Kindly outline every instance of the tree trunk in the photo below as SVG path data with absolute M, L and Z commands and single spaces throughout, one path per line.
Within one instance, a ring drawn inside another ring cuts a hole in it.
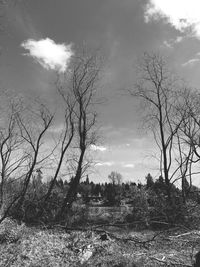
M 56 216 L 55 220 L 57 221 L 61 220 L 64 216 L 65 211 L 67 214 L 72 207 L 72 205 L 76 198 L 78 186 L 79 185 L 82 174 L 82 167 L 85 150 L 83 151 L 82 151 L 80 156 L 76 173 L 75 177 L 73 179 L 70 184 L 70 187 L 66 195 L 66 196 L 63 201 L 62 206 L 60 210 Z

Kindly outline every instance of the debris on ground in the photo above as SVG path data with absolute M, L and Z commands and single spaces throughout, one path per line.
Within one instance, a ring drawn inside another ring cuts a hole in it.
M 195 256 L 200 249 L 200 231 L 197 230 L 185 232 L 176 229 L 168 231 L 158 232 L 148 230 L 142 231 L 137 231 L 113 229 L 102 229 L 78 231 L 72 230 L 66 233 L 63 229 L 48 229 L 44 230 L 36 228 L 28 228 L 18 239 L 8 242 L 2 242 L 0 245 L 0 266 L 11 266 L 9 267 L 28 266 L 53 267 L 58 266 L 73 267 L 77 266 L 108 267 L 116 266 L 131 267 L 142 267 L 175 266 L 192 267 L 195 261 Z

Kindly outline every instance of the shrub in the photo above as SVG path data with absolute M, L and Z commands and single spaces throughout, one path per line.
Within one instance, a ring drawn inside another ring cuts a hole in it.
M 132 211 L 130 215 L 129 213 L 126 217 L 126 221 L 129 223 L 135 222 L 139 222 L 140 226 L 144 226 L 143 227 L 148 225 L 149 217 L 149 212 L 148 195 L 148 191 L 142 188 L 140 189 L 136 188 L 134 194 L 131 199 Z
M 68 227 L 74 226 L 72 227 L 80 226 L 84 226 L 88 221 L 88 209 L 86 205 L 78 205 L 74 204 L 71 209 L 66 215 L 65 218 L 65 222 Z
M 188 200 L 186 203 L 185 212 L 186 213 L 185 220 L 187 226 L 191 228 L 198 228 L 200 224 L 200 205 L 196 202 L 192 200 Z
M 168 199 L 166 195 L 161 192 L 157 193 L 153 192 L 155 191 L 150 191 L 149 196 L 149 206 L 150 204 L 149 214 L 151 225 L 151 226 L 156 227 L 160 227 L 169 224 L 169 225 L 178 224 L 183 224 L 183 222 L 185 222 L 186 211 L 181 195 L 177 194 L 172 194 L 170 202 Z M 168 224 L 163 224 L 163 223 L 167 223 Z
M 20 225 L 15 221 L 10 218 L 6 218 L 0 225 L 0 243 L 5 243 L 3 242 L 10 243 L 17 242 L 18 240 L 22 238 L 25 229 L 25 225 L 24 224 Z

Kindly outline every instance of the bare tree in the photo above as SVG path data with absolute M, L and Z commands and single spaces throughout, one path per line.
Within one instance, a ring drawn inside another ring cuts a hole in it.
M 7 189 L 10 183 L 15 181 L 20 178 L 20 174 L 24 168 L 27 157 L 22 152 L 24 141 L 20 138 L 19 134 L 19 130 L 17 124 L 17 115 L 21 110 L 21 104 L 19 99 L 12 98 L 7 95 L 2 93 L 1 98 L 2 102 L 1 103 L 1 112 L 0 135 L 0 195 L 0 205 L 1 215 L 2 217 L 7 207 L 14 197 L 15 193 L 10 191 L 8 195 Z
M 21 208 L 23 203 L 32 174 L 36 165 L 40 163 L 45 159 L 44 156 L 39 157 L 43 137 L 47 130 L 50 126 L 53 119 L 53 116 L 43 104 L 39 104 L 39 110 L 33 109 L 24 105 L 22 100 L 17 97 L 5 92 L 5 96 L 1 104 L 1 112 L 0 143 L 0 185 L 1 221 L 8 215 L 13 206 L 18 202 L 17 207 Z
M 200 96 L 199 92 L 193 90 L 193 91 L 188 93 L 184 95 L 185 105 L 185 109 L 187 113 L 187 115 L 184 120 L 183 127 L 181 128 L 185 135 L 186 139 L 185 138 L 186 143 L 192 147 L 196 156 L 196 158 L 199 162 L 200 158 L 200 151 L 199 153 L 200 147 L 200 110 L 199 106 Z
M 179 132 L 181 132 L 181 139 L 184 144 L 190 152 L 190 158 L 188 154 L 189 159 L 186 161 L 187 165 L 187 167 L 188 174 L 185 170 L 185 176 L 188 176 L 190 179 L 190 189 L 192 184 L 192 180 L 191 178 L 192 174 L 197 174 L 197 171 L 194 170 L 196 165 L 200 160 L 200 110 L 199 105 L 200 99 L 200 95 L 198 91 L 190 89 L 191 90 L 185 90 L 182 95 L 183 97 L 183 101 L 184 105 L 182 105 L 182 113 L 184 113 L 184 119 L 180 128 Z
M 48 200 L 55 185 L 58 176 L 60 171 L 67 152 L 70 147 L 71 144 L 75 133 L 75 128 L 74 107 L 75 103 L 71 100 L 69 93 L 65 95 L 62 90 L 63 89 L 61 85 L 57 85 L 58 89 L 59 92 L 63 99 L 65 104 L 64 119 L 63 128 L 60 134 L 59 139 L 58 156 L 58 162 L 56 167 L 55 168 L 55 172 L 52 180 L 48 189 L 48 191 L 45 197 L 45 201 L 47 201 Z
M 149 128 L 153 133 L 157 145 L 160 151 L 161 157 L 161 176 L 164 176 L 168 198 L 170 201 L 171 195 L 171 185 L 170 184 L 174 175 L 178 172 L 179 168 L 173 169 L 174 149 L 176 135 L 183 121 L 183 116 L 180 116 L 178 107 L 179 105 L 179 86 L 177 81 L 169 71 L 166 63 L 162 56 L 155 54 L 151 55 L 146 53 L 139 67 L 139 76 L 136 84 L 135 85 L 135 89 L 130 91 L 132 96 L 140 98 L 146 107 L 145 120 Z
M 75 121 L 75 131 L 76 131 L 74 144 L 76 145 L 77 156 L 75 160 L 76 166 L 74 174 L 70 184 L 70 187 L 65 197 L 60 210 L 57 216 L 57 219 L 64 214 L 64 212 L 71 208 L 72 204 L 76 197 L 77 192 L 77 188 L 82 177 L 84 169 L 84 162 L 87 150 L 91 145 L 96 143 L 97 135 L 96 128 L 96 124 L 97 114 L 95 108 L 96 103 L 97 105 L 97 97 L 98 83 L 100 71 L 99 58 L 95 55 L 88 55 L 84 54 L 83 56 L 76 57 L 73 63 L 73 66 L 68 77 L 68 82 L 66 86 L 66 91 L 63 91 L 63 97 L 66 102 L 69 98 L 74 107 L 73 110 Z M 69 94 L 65 95 L 67 90 Z
M 191 170 L 192 172 L 192 166 L 194 154 L 194 150 L 193 150 L 192 146 L 186 144 L 184 138 L 185 140 L 184 136 L 179 134 L 180 131 L 178 131 L 176 135 L 177 141 L 177 145 L 178 145 L 177 149 L 178 153 L 177 157 L 175 159 L 177 163 L 178 168 L 180 173 L 181 184 L 182 192 L 182 199 L 184 204 L 186 202 L 186 198 L 192 185 L 191 174 L 192 176 Z M 179 176 L 173 181 L 179 180 Z M 190 180 L 190 184 L 187 179 L 189 176 Z
M 115 171 L 113 171 L 109 174 L 111 175 L 108 175 L 108 179 L 110 180 L 113 185 L 120 185 L 122 181 L 122 175 L 119 173 Z
M 27 116 L 27 114 L 21 114 L 23 115 L 18 114 L 17 121 L 20 132 L 21 138 L 27 143 L 26 149 L 27 150 L 23 152 L 27 155 L 27 171 L 24 176 L 24 180 L 17 206 L 18 209 L 22 209 L 26 194 L 34 169 L 46 159 L 49 155 L 40 157 L 40 152 L 42 144 L 42 141 L 47 131 L 51 125 L 53 120 L 54 116 L 48 109 L 44 104 L 38 103 L 39 106 L 36 110 L 34 106 L 32 111 L 30 108 L 30 117 Z

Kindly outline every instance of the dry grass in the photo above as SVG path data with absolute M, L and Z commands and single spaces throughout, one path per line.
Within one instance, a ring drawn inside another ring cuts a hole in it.
M 200 232 L 196 231 L 186 232 L 175 230 L 161 233 L 155 236 L 155 232 L 151 231 L 129 232 L 131 231 L 112 231 L 112 234 L 108 235 L 108 239 L 104 241 L 101 240 L 101 235 L 90 231 L 83 232 L 79 231 L 68 233 L 58 230 L 43 230 L 36 228 L 26 228 L 18 239 L 13 242 L 9 242 L 5 241 L 0 244 L 0 266 L 5 267 L 22 267 L 46 267 L 67 266 L 71 267 L 75 266 L 102 267 L 137 267 L 172 266 L 192 266 L 192 262 L 194 258 L 194 254 L 200 249 Z M 149 242 L 145 241 L 152 240 Z

